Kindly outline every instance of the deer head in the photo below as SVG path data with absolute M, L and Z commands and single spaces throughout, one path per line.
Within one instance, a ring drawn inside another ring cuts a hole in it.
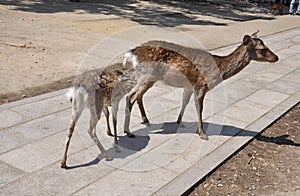
M 275 62 L 279 60 L 279 57 L 266 46 L 262 40 L 257 37 L 257 35 L 258 31 L 256 32 L 250 36 L 249 35 L 245 35 L 243 39 L 243 45 L 246 46 L 250 56 L 251 60 L 259 61 L 264 62 Z

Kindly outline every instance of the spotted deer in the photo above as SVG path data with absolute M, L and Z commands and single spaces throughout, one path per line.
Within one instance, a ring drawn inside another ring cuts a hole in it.
M 67 160 L 67 154 L 70 142 L 76 123 L 81 115 L 84 108 L 88 108 L 90 115 L 89 127 L 87 131 L 103 155 L 108 161 L 112 160 L 100 142 L 96 134 L 96 124 L 100 119 L 102 110 L 106 116 L 107 130 L 107 134 L 112 136 L 109 121 L 109 113 L 108 106 L 111 106 L 112 116 L 113 116 L 114 138 L 114 148 L 119 152 L 117 136 L 117 114 L 120 100 L 136 85 L 135 81 L 135 77 L 132 69 L 124 69 L 120 69 L 111 71 L 95 70 L 89 71 L 76 78 L 74 85 L 69 91 L 67 95 L 72 105 L 72 113 L 70 123 L 67 132 L 65 148 L 64 154 L 61 163 L 61 168 L 67 168 L 66 162 Z M 133 133 L 127 132 L 127 137 L 134 137 Z M 144 103 L 140 102 L 141 104 L 140 108 L 144 111 L 143 104 Z M 116 67 L 123 67 L 121 63 L 120 66 L 114 65 Z
M 271 51 L 264 43 L 261 39 L 257 38 L 257 32 L 250 36 L 245 35 L 241 44 L 230 54 L 226 56 L 221 56 L 215 55 L 203 50 L 190 48 L 175 44 L 162 41 L 151 41 L 132 49 L 125 55 L 124 64 L 128 61 L 132 63 L 137 73 L 137 85 L 131 91 L 126 98 L 126 110 L 124 126 L 124 131 L 129 132 L 130 117 L 133 104 L 138 100 L 142 100 L 143 96 L 157 81 L 161 81 L 167 85 L 180 88 L 184 88 L 182 104 L 180 112 L 177 121 L 179 125 L 182 121 L 182 117 L 192 94 L 194 93 L 195 99 L 195 104 L 198 115 L 198 130 L 199 134 L 202 139 L 209 139 L 203 130 L 202 115 L 204 97 L 207 92 L 215 87 L 216 85 L 238 73 L 250 63 L 250 61 L 275 62 L 279 60 L 278 56 Z M 148 119 L 143 110 L 142 112 L 144 122 L 148 122 Z

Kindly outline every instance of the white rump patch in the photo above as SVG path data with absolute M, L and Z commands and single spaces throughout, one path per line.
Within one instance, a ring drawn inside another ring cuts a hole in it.
M 124 56 L 123 66 L 125 66 L 127 61 L 128 61 L 132 62 L 133 68 L 137 68 L 136 67 L 138 64 L 137 60 L 137 56 L 129 52 L 130 53 L 126 53 Z

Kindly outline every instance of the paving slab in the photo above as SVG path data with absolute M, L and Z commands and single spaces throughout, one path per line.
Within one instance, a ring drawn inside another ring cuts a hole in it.
M 65 97 L 66 89 L 11 103 L 0 105 L 0 195 L 54 195 L 58 194 L 97 195 L 180 195 L 204 177 L 250 140 L 293 106 L 300 102 L 300 73 L 299 40 L 300 32 L 298 28 L 262 38 L 275 53 L 279 54 L 280 61 L 274 64 L 253 62 L 239 74 L 226 81 L 207 94 L 204 103 L 204 129 L 209 137 L 208 141 L 201 140 L 197 133 L 197 116 L 192 97 L 185 111 L 182 125 L 177 125 L 176 121 L 182 99 L 182 90 L 168 87 L 161 83 L 157 83 L 145 96 L 145 107 L 150 120 L 150 125 L 142 125 L 138 108 L 134 107 L 130 129 L 136 134 L 136 138 L 128 138 L 122 132 L 122 127 L 124 120 L 124 98 L 121 102 L 118 117 L 118 133 L 121 152 L 116 152 L 112 146 L 113 138 L 106 135 L 106 124 L 104 118 L 100 119 L 96 127 L 98 135 L 103 145 L 114 159 L 110 161 L 105 161 L 89 136 L 86 131 L 89 119 L 89 113 L 84 111 L 71 141 L 68 160 L 69 169 L 65 170 L 60 168 L 60 160 L 63 154 L 66 130 L 68 125 L 71 112 L 70 105 Z M 237 45 L 231 45 L 211 52 L 218 54 L 229 54 Z M 122 42 L 117 43 L 126 43 L 125 37 L 118 37 Z
M 13 167 L 5 163 L 1 162 L 0 163 L 0 171 L 1 175 L 0 180 L 0 185 L 1 187 L 21 177 L 25 175 L 25 172 L 19 169 Z

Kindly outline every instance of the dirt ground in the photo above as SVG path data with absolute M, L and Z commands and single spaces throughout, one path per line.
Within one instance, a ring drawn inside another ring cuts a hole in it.
M 262 134 L 258 136 L 247 145 L 218 168 L 199 185 L 196 186 L 189 195 L 274 195 L 300 195 L 300 130 L 300 105 L 299 103 L 278 120 L 266 129 Z
M 300 27 L 299 16 L 292 16 L 285 14 L 281 16 L 268 13 L 268 5 L 257 6 L 252 3 L 224 0 L 208 1 L 176 1 L 158 0 L 148 1 L 126 0 L 113 1 L 109 0 L 82 0 L 78 3 L 62 0 L 0 0 L 0 105 L 13 101 L 65 88 L 71 86 L 74 78 L 81 63 L 94 45 L 106 37 L 128 28 L 143 25 L 167 26 L 182 30 L 200 41 L 209 50 L 239 42 L 245 34 L 253 33 L 259 29 L 261 37 L 290 29 Z M 246 195 L 250 194 L 261 195 L 266 194 L 299 195 L 300 187 L 300 175 L 299 163 L 300 147 L 299 132 L 300 108 L 299 103 L 283 117 L 230 159 L 197 187 L 190 195 L 232 195 Z M 286 6 L 283 13 L 287 13 Z

